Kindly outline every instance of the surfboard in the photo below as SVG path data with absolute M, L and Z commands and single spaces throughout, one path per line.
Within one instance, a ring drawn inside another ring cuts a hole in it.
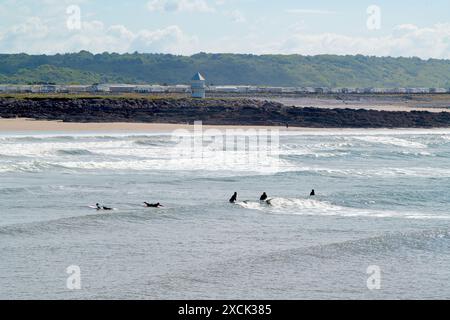
M 89 206 L 88 207 L 88 208 L 100 211 L 116 211 L 119 209 L 115 208 L 111 208 L 111 210 L 105 210 L 102 208 L 103 209 L 99 209 L 95 206 L 91 206 L 93 205 Z

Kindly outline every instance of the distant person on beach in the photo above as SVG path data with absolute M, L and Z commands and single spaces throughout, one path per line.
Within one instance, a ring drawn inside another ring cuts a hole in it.
M 235 192 L 231 199 L 228 201 L 231 203 L 236 203 L 238 195 L 237 192 Z
M 260 201 L 265 201 L 269 198 L 268 197 L 266 193 L 265 191 L 261 197 L 260 196 Z
M 315 190 L 313 189 L 310 194 L 311 198 L 312 197 L 316 195 L 315 193 Z
M 159 203 L 153 204 L 147 203 L 149 202 L 145 202 L 143 203 L 147 206 L 145 207 L 152 208 L 159 208 L 164 206 Z
M 96 205 L 97 210 L 101 210 L 110 211 L 114 209 L 107 207 L 98 205 L 100 204 L 98 202 Z

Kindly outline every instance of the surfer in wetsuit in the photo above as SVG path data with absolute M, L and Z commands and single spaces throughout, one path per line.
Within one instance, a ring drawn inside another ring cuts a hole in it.
M 231 199 L 230 198 L 229 202 L 234 204 L 235 203 L 236 203 L 238 195 L 237 192 L 235 192 Z
M 310 194 L 310 197 L 312 197 L 316 195 L 315 192 L 315 190 L 313 189 Z
M 164 206 L 159 203 L 153 204 L 152 204 L 145 202 L 143 203 L 147 206 L 145 207 L 152 208 L 159 208 Z
M 114 209 L 103 206 L 100 206 L 97 202 L 96 206 L 97 210 L 101 210 L 110 211 Z
M 269 198 L 268 197 L 266 193 L 265 191 L 260 198 L 260 201 L 265 201 Z

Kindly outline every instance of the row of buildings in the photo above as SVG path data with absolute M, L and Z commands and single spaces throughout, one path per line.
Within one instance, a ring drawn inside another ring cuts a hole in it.
M 193 91 L 191 85 L 170 85 L 166 86 L 158 85 L 139 85 L 117 84 L 83 85 L 0 85 L 0 93 L 83 93 L 143 93 L 190 93 Z M 412 94 L 429 93 L 450 93 L 450 88 L 334 88 L 292 87 L 274 87 L 252 86 L 204 86 L 205 93 L 223 93 L 252 94 L 264 93 L 273 94 L 334 94 L 332 93 L 379 94 L 401 94 L 408 93 Z M 199 97 L 203 97 L 201 93 Z
M 281 87 L 229 85 L 221 86 L 206 85 L 206 80 L 199 72 L 193 76 L 189 85 L 143 85 L 121 84 L 68 85 L 53 85 L 49 84 L 33 85 L 0 85 L 0 93 L 69 93 L 77 94 L 84 93 L 105 93 L 116 94 L 133 93 L 148 94 L 169 93 L 190 94 L 195 98 L 205 98 L 206 94 L 311 94 L 337 94 L 341 93 L 362 94 L 416 94 L 439 93 L 450 93 L 450 88 L 334 88 L 320 87 L 316 88 L 312 87 Z

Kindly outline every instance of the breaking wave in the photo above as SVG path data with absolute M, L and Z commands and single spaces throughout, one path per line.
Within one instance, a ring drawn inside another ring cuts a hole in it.
M 427 145 L 421 143 L 408 140 L 386 136 L 365 136 L 363 137 L 353 137 L 354 139 L 363 141 L 376 144 L 383 144 L 397 146 L 407 148 L 417 148 L 422 149 L 427 148 Z
M 270 201 L 270 205 L 264 202 L 251 202 L 249 201 L 236 203 L 244 209 L 256 210 L 271 214 L 305 215 L 308 216 L 331 216 L 354 217 L 390 218 L 421 219 L 437 219 L 450 220 L 450 215 L 438 215 L 409 212 L 386 211 L 363 209 L 339 206 L 328 202 L 311 199 L 300 199 L 278 198 L 274 198 Z

